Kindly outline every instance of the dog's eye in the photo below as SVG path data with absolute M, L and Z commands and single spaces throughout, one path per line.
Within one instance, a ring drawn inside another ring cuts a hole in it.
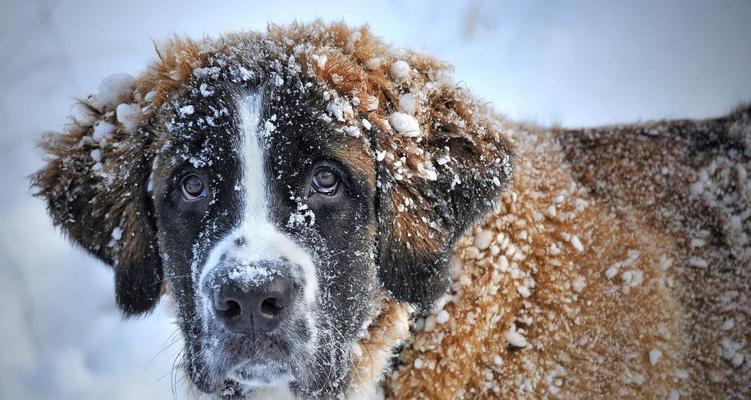
M 339 177 L 333 170 L 326 168 L 322 168 L 317 171 L 314 176 L 311 185 L 313 190 L 318 193 L 329 195 L 334 195 L 337 189 L 339 181 Z
M 183 196 L 186 200 L 194 200 L 200 197 L 204 197 L 206 194 L 206 189 L 202 178 L 194 173 L 183 178 L 181 186 L 182 186 L 182 190 Z

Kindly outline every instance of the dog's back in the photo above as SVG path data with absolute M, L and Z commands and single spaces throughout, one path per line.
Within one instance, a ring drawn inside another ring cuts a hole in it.
M 388 392 L 399 398 L 428 397 L 445 398 L 463 394 L 465 398 L 747 398 L 751 376 L 749 357 L 751 264 L 751 109 L 745 107 L 726 118 L 704 121 L 682 121 L 586 130 L 540 130 L 533 127 L 515 126 L 518 158 L 513 187 L 503 197 L 496 211 L 460 242 L 455 253 L 454 295 L 446 306 L 418 323 L 418 331 L 401 356 L 397 372 L 390 377 Z
M 751 289 L 751 108 L 746 106 L 724 118 L 701 121 L 678 121 L 604 130 L 559 132 L 559 137 L 575 178 L 591 191 L 593 197 L 619 215 L 637 213 L 650 229 L 661 232 L 673 240 L 673 286 L 671 293 L 676 299 L 681 327 L 680 350 L 690 376 L 683 385 L 689 398 L 748 397 L 751 385 L 750 341 Z

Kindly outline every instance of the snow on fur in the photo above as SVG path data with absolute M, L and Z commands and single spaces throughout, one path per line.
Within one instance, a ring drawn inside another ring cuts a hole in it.
M 179 101 L 178 93 L 192 76 L 227 77 L 239 83 L 259 78 L 250 64 L 273 62 L 285 71 L 267 71 L 270 83 L 283 84 L 282 72 L 300 74 L 327 103 L 326 116 L 341 125 L 342 133 L 365 143 L 375 134 L 375 160 L 388 171 L 388 179 L 378 183 L 391 190 L 393 234 L 416 250 L 434 247 L 448 229 L 429 195 L 434 188 L 471 186 L 481 190 L 503 187 L 515 170 L 513 186 L 494 203 L 494 211 L 463 236 L 453 253 L 454 275 L 450 291 L 431 313 L 416 316 L 412 307 L 383 298 L 379 313 L 364 329 L 354 357 L 351 393 L 374 393 L 396 345 L 407 343 L 381 385 L 388 398 L 498 397 L 535 398 L 550 396 L 579 398 L 605 393 L 610 397 L 747 397 L 749 393 L 749 260 L 751 123 L 748 108 L 721 122 L 698 125 L 652 125 L 635 139 L 609 134 L 618 130 L 570 132 L 565 135 L 503 120 L 450 79 L 450 67 L 431 57 L 411 51 L 395 51 L 361 28 L 315 23 L 285 27 L 271 26 L 266 34 L 231 34 L 222 38 L 197 41 L 174 39 L 160 48 L 160 59 L 135 81 L 121 75 L 108 80 L 86 106 L 92 118 L 72 124 L 63 136 L 50 138 L 45 147 L 55 158 L 33 178 L 41 196 L 46 197 L 55 222 L 64 226 L 90 251 L 117 266 L 120 256 L 141 247 L 144 225 L 134 203 L 143 198 L 151 164 L 167 141 L 160 134 L 177 134 L 184 121 L 172 120 L 169 132 L 153 133 L 139 129 L 166 102 Z M 82 210 L 102 227 L 102 234 L 79 231 L 72 210 Z M 469 165 L 466 154 L 448 152 L 446 142 L 465 140 L 483 162 Z M 654 137 L 664 138 L 659 151 L 634 157 L 629 146 Z M 697 132 L 728 132 L 721 141 L 681 136 L 692 129 Z M 585 150 L 587 143 L 600 138 L 610 146 L 602 154 Z M 191 104 L 178 104 L 182 118 L 194 112 Z M 199 88 L 203 98 L 215 95 L 209 84 Z M 707 232 L 719 232 L 724 240 L 713 240 Z M 713 304 L 709 312 L 700 307 L 705 301 Z M 221 118 L 227 110 L 217 110 L 213 118 Z M 679 198 L 667 198 L 672 188 Z

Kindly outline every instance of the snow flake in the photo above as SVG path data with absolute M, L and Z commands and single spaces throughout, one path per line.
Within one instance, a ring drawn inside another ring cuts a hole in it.
M 735 322 L 734 319 L 731 318 L 724 321 L 720 328 L 721 330 L 726 331 L 730 330 L 735 326 Z
M 433 169 L 424 169 L 426 170 L 422 171 L 422 176 L 426 179 L 430 180 L 431 181 L 436 181 L 438 178 L 438 173 Z
M 574 279 L 571 285 L 572 288 L 575 292 L 580 293 L 586 286 L 586 281 L 585 277 L 581 275 L 577 275 Z
M 154 98 L 156 97 L 157 93 L 155 90 L 151 90 L 153 91 L 150 91 L 145 95 L 144 100 L 147 102 L 153 102 Z
M 393 112 L 390 116 L 388 121 L 391 126 L 398 132 L 402 135 L 408 137 L 416 137 L 420 136 L 420 127 L 418 121 L 411 115 L 400 112 Z
M 531 292 L 529 288 L 527 286 L 521 285 L 517 287 L 517 291 L 521 297 L 522 296 L 523 298 L 527 298 L 531 296 Z
M 101 145 L 111 136 L 115 129 L 115 126 L 105 121 L 98 121 L 94 126 L 92 135 L 92 139 L 99 143 Z
M 180 107 L 178 111 L 181 117 L 185 118 L 186 117 L 193 114 L 195 110 L 193 105 L 186 105 L 181 107 Z
M 574 248 L 579 252 L 580 252 L 584 251 L 584 247 L 579 238 L 577 237 L 579 236 L 572 236 L 570 240 L 571 243 Z
M 269 134 L 275 131 L 276 130 L 276 126 L 274 125 L 272 121 L 268 120 L 267 119 L 264 123 L 265 133 L 268 134 Z
M 447 311 L 445 310 L 441 310 L 436 316 L 436 323 L 441 324 L 442 324 L 446 323 L 449 319 L 449 315 Z
M 361 137 L 361 134 L 360 129 L 354 126 L 349 126 L 344 128 L 345 133 L 349 136 L 356 138 Z
M 390 68 L 391 75 L 397 80 L 402 80 L 406 78 L 410 74 L 411 70 L 409 65 L 406 61 L 398 60 L 392 64 Z
M 399 109 L 406 114 L 415 115 L 417 106 L 416 103 L 417 103 L 414 95 L 410 93 L 406 93 L 399 97 Z
M 380 68 L 382 63 L 380 58 L 378 57 L 375 57 L 368 59 L 365 64 L 367 69 L 372 70 L 377 70 Z
M 242 66 L 239 66 L 235 75 L 239 75 L 240 80 L 244 81 L 248 81 L 249 80 L 254 76 L 253 72 L 250 71 Z
M 437 158 L 436 162 L 441 166 L 448 164 L 450 160 L 450 157 L 447 155 L 445 155 L 438 158 Z
M 291 212 L 287 224 L 290 227 L 297 227 L 302 226 L 307 223 L 311 227 L 315 222 L 316 217 L 314 212 L 299 198 L 296 198 L 297 204 L 296 212 Z
M 362 34 L 360 31 L 353 31 L 349 36 L 348 41 L 348 45 L 350 46 L 354 46 L 354 44 L 358 42 L 361 38 Z
M 238 283 L 243 286 L 246 286 L 252 283 L 257 284 L 268 281 L 274 274 L 272 269 L 262 266 L 265 264 L 257 263 L 252 265 L 246 264 L 241 264 L 229 271 L 227 277 L 231 280 Z
M 427 332 L 431 332 L 435 330 L 436 324 L 436 316 L 434 315 L 429 315 L 426 319 L 425 317 L 424 330 Z
M 131 92 L 135 79 L 130 75 L 126 73 L 119 73 L 108 76 L 100 83 L 98 97 L 100 105 L 110 107 L 127 100 L 130 98 Z
M 101 150 L 99 149 L 95 149 L 90 152 L 90 154 L 91 158 L 96 162 L 100 162 L 101 160 Z
M 704 259 L 697 257 L 693 257 L 688 260 L 688 264 L 691 266 L 698 268 L 704 269 L 708 267 L 708 262 Z
M 140 118 L 141 112 L 140 107 L 136 104 L 130 104 L 122 103 L 117 106 L 116 111 L 116 115 L 117 121 L 121 123 L 123 127 L 126 132 L 133 132 L 137 128 L 140 123 Z
M 215 92 L 213 87 L 205 83 L 202 83 L 199 88 L 200 94 L 204 97 L 208 97 L 212 96 Z
M 513 327 L 506 332 L 506 339 L 508 344 L 513 347 L 518 348 L 524 348 L 528 346 L 528 343 L 525 336 L 518 332 L 517 332 Z
M 659 360 L 662 354 L 662 352 L 658 349 L 653 349 L 649 351 L 649 359 L 651 366 L 655 366 Z
M 314 54 L 310 57 L 316 62 L 316 64 L 320 70 L 324 68 L 326 64 L 328 59 L 326 55 L 324 54 L 320 55 Z
M 327 112 L 332 116 L 338 121 L 343 122 L 344 120 L 343 113 L 341 108 L 337 103 L 333 102 L 332 102 L 328 104 L 327 108 Z
M 221 68 L 217 66 L 213 66 L 215 67 L 195 68 L 193 71 L 193 75 L 197 78 L 201 79 L 202 78 L 208 78 L 217 79 L 221 71 Z
M 484 250 L 488 248 L 492 242 L 494 235 L 492 231 L 486 230 L 481 230 L 475 235 L 474 244 L 479 250 Z

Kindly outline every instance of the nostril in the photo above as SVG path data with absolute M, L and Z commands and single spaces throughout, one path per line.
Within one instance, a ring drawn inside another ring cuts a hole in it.
M 296 304 L 297 286 L 294 280 L 285 273 L 284 266 L 275 266 L 265 263 L 258 263 L 252 267 L 248 266 L 247 270 L 251 272 L 264 271 L 263 279 L 238 279 L 246 276 L 233 273 L 237 269 L 219 269 L 210 287 L 211 315 L 230 332 L 245 334 L 252 332 L 270 332 L 276 329 L 286 318 L 294 313 L 294 305 Z
M 220 306 L 216 306 L 216 311 L 218 315 L 224 318 L 229 318 L 227 319 L 238 317 L 241 313 L 241 306 L 237 301 L 233 300 L 227 300 Z
M 284 307 L 280 305 L 277 298 L 271 297 L 273 298 L 268 298 L 262 301 L 260 308 L 261 312 L 264 316 L 268 318 L 272 318 L 276 316 L 281 312 Z

